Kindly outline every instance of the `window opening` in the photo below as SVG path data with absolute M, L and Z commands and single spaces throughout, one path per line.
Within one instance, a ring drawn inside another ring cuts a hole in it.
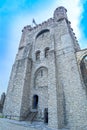
M 45 57 L 47 58 L 48 57 L 49 49 L 50 48 L 46 48 L 45 51 Z
M 40 51 L 37 51 L 36 54 L 36 60 L 40 60 Z
M 41 70 L 41 78 L 43 75 L 43 70 Z
M 38 95 L 34 95 L 33 98 L 33 109 L 37 109 L 38 107 Z

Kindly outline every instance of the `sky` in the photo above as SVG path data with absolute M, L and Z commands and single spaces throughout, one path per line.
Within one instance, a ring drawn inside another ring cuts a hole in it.
M 64 6 L 67 10 L 68 11 L 67 13 L 69 21 L 71 21 L 71 25 L 74 30 L 75 33 L 80 45 L 82 49 L 87 48 L 87 0 L 0 0 L 0 96 L 2 92 L 6 92 L 7 91 L 8 83 L 12 67 L 13 63 L 14 63 L 15 57 L 17 53 L 20 40 L 22 32 L 20 31 L 22 30 L 24 26 L 29 25 L 33 26 L 32 21 L 33 17 L 34 18 L 37 24 L 41 23 L 46 20 L 52 17 L 53 17 L 53 13 L 55 9 L 59 6 Z

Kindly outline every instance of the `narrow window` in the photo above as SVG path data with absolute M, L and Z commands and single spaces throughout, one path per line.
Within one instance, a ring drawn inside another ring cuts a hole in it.
M 45 58 L 47 58 L 48 57 L 49 49 L 50 48 L 46 48 L 45 51 Z
M 37 51 L 36 54 L 36 60 L 40 60 L 40 51 Z
M 38 107 L 38 95 L 34 95 L 33 98 L 33 102 L 32 107 L 33 109 L 37 109 Z
M 41 78 L 43 75 L 43 70 L 41 70 Z

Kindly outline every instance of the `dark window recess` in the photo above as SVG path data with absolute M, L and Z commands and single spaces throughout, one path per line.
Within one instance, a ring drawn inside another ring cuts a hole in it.
M 46 33 L 50 31 L 47 29 L 45 29 L 43 30 L 37 34 L 36 39 L 41 35 L 43 34 L 43 36 L 45 32 Z
M 36 60 L 40 60 L 40 51 L 37 51 L 36 54 Z
M 48 123 L 48 108 L 45 108 L 44 111 L 44 123 Z
M 33 107 L 32 105 L 33 109 L 37 109 L 38 107 L 38 95 L 34 95 L 33 98 Z
M 43 75 L 43 70 L 41 70 L 41 78 Z
M 49 52 L 49 48 L 46 48 L 45 51 L 45 56 L 47 59 Z

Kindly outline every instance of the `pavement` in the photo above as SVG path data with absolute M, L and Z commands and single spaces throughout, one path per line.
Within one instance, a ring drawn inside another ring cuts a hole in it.
M 4 118 L 0 118 L 0 130 L 54 130 L 56 129 L 52 129 L 47 126 L 49 125 L 47 125 L 42 122 L 34 122 L 31 124 L 30 122 L 26 121 L 20 121 L 12 120 Z M 64 130 L 68 130 L 66 129 L 61 129 Z

